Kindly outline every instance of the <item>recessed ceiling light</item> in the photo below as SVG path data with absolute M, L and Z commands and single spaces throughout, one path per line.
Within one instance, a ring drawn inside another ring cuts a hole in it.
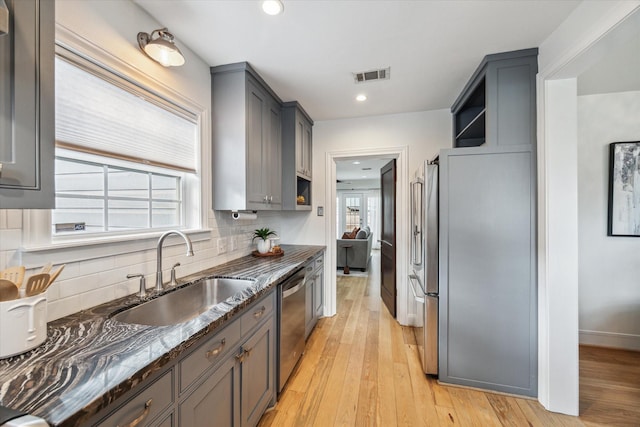
M 353 161 L 353 164 L 356 165 L 360 164 L 360 161 Z
M 360 94 L 356 96 L 356 100 L 360 102 L 362 102 L 366 100 L 367 99 L 366 95 L 362 94 Z
M 277 15 L 283 12 L 284 8 L 282 1 L 278 0 L 264 0 L 262 3 L 262 7 L 263 11 L 269 15 Z

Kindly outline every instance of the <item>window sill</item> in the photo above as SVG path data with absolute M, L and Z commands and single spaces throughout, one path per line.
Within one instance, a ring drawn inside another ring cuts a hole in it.
M 28 268 L 37 266 L 47 262 L 55 264 L 72 262 L 111 256 L 156 249 L 158 238 L 166 231 L 157 232 L 101 237 L 79 240 L 80 239 L 67 240 L 46 244 L 26 245 L 21 248 L 22 262 Z M 192 242 L 209 241 L 211 237 L 211 229 L 180 230 L 188 235 Z M 174 239 L 170 238 L 164 242 L 164 247 L 184 244 L 182 239 Z

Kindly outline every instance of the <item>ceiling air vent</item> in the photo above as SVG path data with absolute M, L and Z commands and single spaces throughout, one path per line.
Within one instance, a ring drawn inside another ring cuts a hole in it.
M 378 80 L 386 80 L 390 78 L 390 67 L 381 69 L 373 70 L 363 72 L 353 73 L 354 77 L 355 83 L 361 83 Z

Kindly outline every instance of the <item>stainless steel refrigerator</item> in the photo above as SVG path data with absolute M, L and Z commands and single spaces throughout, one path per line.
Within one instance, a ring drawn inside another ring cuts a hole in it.
M 438 229 L 439 225 L 438 216 L 438 157 L 433 160 L 425 162 L 417 171 L 411 183 L 411 261 L 409 281 L 417 306 L 416 323 L 414 330 L 424 372 L 427 374 L 438 375 L 438 307 L 439 303 L 438 264 Z

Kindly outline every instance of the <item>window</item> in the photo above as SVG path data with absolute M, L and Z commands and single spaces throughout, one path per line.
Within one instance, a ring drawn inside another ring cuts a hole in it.
M 90 61 L 66 52 L 64 56 L 56 56 L 56 207 L 51 216 L 52 236 L 111 234 L 175 228 L 199 228 L 199 200 L 193 187 L 198 185 L 199 181 L 196 170 L 199 128 L 196 115 L 146 90 Z

